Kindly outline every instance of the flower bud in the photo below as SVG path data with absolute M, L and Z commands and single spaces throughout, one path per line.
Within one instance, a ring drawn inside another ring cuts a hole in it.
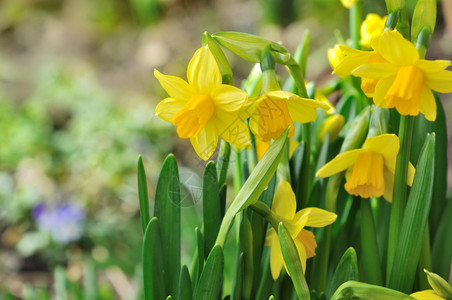
M 438 296 L 448 299 L 452 298 L 452 288 L 450 284 L 444 279 L 438 275 L 434 273 L 428 271 L 424 269 L 424 271 L 427 275 L 427 278 L 430 285 Z
M 361 26 L 361 39 L 360 44 L 370 49 L 371 45 L 371 40 L 376 37 L 382 34 L 384 29 L 387 16 L 383 17 L 373 13 L 369 13 L 366 17 Z
M 348 131 L 341 148 L 340 153 L 354 149 L 360 148 L 366 137 L 368 132 L 371 112 L 370 105 L 361 111 L 359 115 L 355 118 Z
M 288 50 L 280 44 L 255 35 L 237 32 L 219 32 L 212 35 L 213 38 L 221 45 L 235 54 L 244 59 L 253 62 L 260 62 L 263 51 L 268 47 L 270 48 L 276 62 L 282 64 L 286 64 L 291 60 L 291 56 Z
M 412 41 L 416 41 L 419 35 L 423 28 L 428 28 L 430 35 L 432 35 L 434 31 L 436 20 L 437 11 L 436 10 L 436 0 L 419 0 L 416 5 L 413 15 L 412 22 L 411 37 Z

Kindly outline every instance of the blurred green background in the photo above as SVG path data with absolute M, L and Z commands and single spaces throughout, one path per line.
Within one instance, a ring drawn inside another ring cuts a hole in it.
M 0 290 L 8 289 L 13 296 L 20 297 L 25 285 L 51 287 L 52 271 L 57 264 L 66 267 L 69 280 L 79 282 L 87 265 L 96 267 L 100 281 L 112 298 L 129 299 L 140 290 L 141 233 L 136 183 L 136 163 L 138 155 L 142 154 L 147 171 L 151 206 L 159 169 L 165 156 L 170 152 L 175 153 L 180 165 L 181 180 L 186 193 L 182 215 L 183 236 L 194 236 L 194 227 L 199 225 L 200 205 L 196 187 L 200 186 L 199 175 L 205 163 L 197 157 L 188 140 L 177 139 L 174 127 L 154 116 L 155 105 L 167 95 L 153 76 L 154 67 L 163 73 L 184 77 L 189 58 L 201 44 L 202 33 L 232 30 L 257 34 L 282 43 L 293 52 L 306 29 L 310 30 L 312 39 L 307 79 L 322 84 L 331 78 L 326 52 L 333 45 L 338 32 L 347 37 L 348 13 L 338 0 L 260 0 L 2 0 L 0 4 Z M 443 10 L 440 4 L 436 34 L 429 58 L 452 59 L 452 41 L 450 28 L 448 34 Z M 226 53 L 233 68 L 236 85 L 246 76 L 252 65 Z M 365 12 L 385 13 L 385 1 L 363 0 Z M 192 240 L 188 238 L 183 247 L 183 262 L 188 264 L 192 255 Z M 451 116 L 452 105 L 445 101 L 446 111 Z M 412 8 L 415 1 L 407 1 Z

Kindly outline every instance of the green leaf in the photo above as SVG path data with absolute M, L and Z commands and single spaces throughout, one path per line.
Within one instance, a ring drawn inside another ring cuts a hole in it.
M 181 270 L 179 284 L 178 292 L 178 296 L 177 299 L 180 300 L 192 300 L 193 298 L 192 284 L 191 281 L 188 269 L 186 265 L 183 265 Z
M 278 233 L 282 252 L 285 263 L 289 274 L 292 280 L 294 287 L 299 299 L 310 299 L 310 294 L 309 289 L 306 282 L 303 269 L 297 249 L 294 242 L 292 238 L 284 226 L 282 222 L 278 225 Z
M 205 254 L 209 253 L 212 248 L 214 244 L 220 227 L 221 221 L 221 211 L 219 195 L 219 188 L 217 180 L 217 175 L 215 163 L 211 160 L 206 166 L 204 171 L 203 180 L 203 215 L 204 237 L 204 252 Z
M 401 292 L 387 288 L 370 284 L 353 281 L 348 281 L 340 286 L 336 291 L 330 300 L 336 300 L 346 298 L 350 298 L 355 297 L 359 299 L 380 300 L 415 300 L 415 298 L 409 296 Z
M 244 258 L 244 254 L 245 253 L 241 252 L 237 261 L 236 266 L 235 273 L 235 277 L 233 281 L 232 286 L 231 299 L 234 300 L 238 300 L 242 299 L 243 289 L 243 280 L 245 265 Z
M 426 28 L 431 36 L 434 31 L 436 22 L 437 10 L 436 12 L 437 0 L 418 0 L 414 11 L 412 19 L 411 38 L 412 41 L 416 41 L 422 29 Z M 425 44 L 426 48 L 429 46 Z
M 222 248 L 220 245 L 216 245 L 212 250 L 209 255 L 207 259 L 198 283 L 196 290 L 194 300 L 210 300 L 219 298 L 222 286 L 222 282 L 224 265 L 224 257 Z
M 141 154 L 138 159 L 137 171 L 138 185 L 138 194 L 139 198 L 140 210 L 142 228 L 143 236 L 147 226 L 150 220 L 149 205 L 148 194 L 147 183 L 145 171 L 143 164 Z
M 240 227 L 240 232 L 239 236 L 240 242 L 240 248 L 244 256 L 243 284 L 242 298 L 249 299 L 251 295 L 253 284 L 254 269 L 253 258 L 253 234 L 252 230 L 251 225 L 245 212 L 244 211 L 242 221 Z
M 224 245 L 227 233 L 236 214 L 250 205 L 258 201 L 259 197 L 266 187 L 273 176 L 284 152 L 288 132 L 287 128 L 284 133 L 275 141 L 273 143 L 253 170 L 249 177 L 232 203 L 224 216 L 216 242 L 217 244 Z
M 417 168 L 414 180 L 402 221 L 394 256 L 393 265 L 388 287 L 406 292 L 410 292 L 413 284 L 417 265 L 419 260 L 422 242 L 422 238 L 419 238 L 419 234 L 423 234 L 427 222 L 432 196 L 434 173 L 435 139 L 435 134 L 429 134 L 426 139 Z
M 332 278 L 327 287 L 326 294 L 329 299 L 337 288 L 342 284 L 348 281 L 355 281 L 359 280 L 358 264 L 357 259 L 356 253 L 353 247 L 349 247 L 343 255 L 336 268 Z
M 197 241 L 196 256 L 193 262 L 192 268 L 191 277 L 193 280 L 192 284 L 194 289 L 201 275 L 202 271 L 204 267 L 204 240 L 203 235 L 201 231 L 197 226 L 195 230 Z
M 221 187 L 219 193 L 220 211 L 221 218 L 222 220 L 225 214 L 226 205 L 227 195 L 227 185 L 225 182 Z
M 261 275 L 260 280 L 256 293 L 256 298 L 254 299 L 265 299 L 265 298 L 270 296 L 273 284 L 273 281 L 270 268 L 270 251 L 269 247 L 265 247 L 263 252 L 262 263 L 261 267 L 263 270 Z
M 160 229 L 159 220 L 155 217 L 153 217 L 148 224 L 145 232 L 143 246 L 143 284 L 145 300 L 163 299 L 167 296 L 164 278 L 166 267 L 164 264 L 161 233 Z
M 433 241 L 432 254 L 432 263 L 433 271 L 443 277 L 448 278 L 450 270 L 450 265 L 443 262 L 452 261 L 452 239 L 450 238 L 450 234 L 452 231 L 452 221 L 450 216 L 452 215 L 452 202 L 449 198 L 446 208 L 445 208 L 434 239 Z
M 177 291 L 181 265 L 180 256 L 181 252 L 180 243 L 181 238 L 180 217 L 180 186 L 177 162 L 173 154 L 169 154 L 165 160 L 162 167 L 156 189 L 155 204 L 155 211 L 154 215 L 158 218 L 161 226 L 161 231 L 162 237 L 166 237 L 162 241 L 162 246 L 165 269 L 164 277 L 168 294 L 176 295 Z
M 435 156 L 435 171 L 433 193 L 431 211 L 429 218 L 429 222 L 432 232 L 435 232 L 438 227 L 439 222 L 444 214 L 446 204 L 446 196 L 448 183 L 447 180 L 447 168 L 443 167 L 448 164 L 448 136 L 445 112 L 441 100 L 439 96 L 435 93 L 435 99 L 437 106 L 437 117 L 435 122 L 428 122 L 430 126 L 429 132 L 435 132 L 436 137 Z M 446 274 L 440 274 L 444 277 Z

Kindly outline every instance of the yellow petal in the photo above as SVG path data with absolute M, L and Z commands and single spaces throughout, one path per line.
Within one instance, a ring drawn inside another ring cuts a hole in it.
M 394 184 L 394 173 L 389 171 L 390 170 L 385 169 L 384 172 L 385 190 L 383 194 L 383 196 L 388 202 L 392 203 L 393 194 Z
M 334 174 L 339 173 L 343 171 L 352 166 L 355 162 L 359 154 L 366 150 L 360 149 L 357 149 L 345 152 L 338 155 L 332 160 L 322 167 L 316 174 L 317 177 L 328 177 Z
M 159 82 L 169 95 L 170 97 L 180 101 L 187 101 L 191 99 L 196 93 L 193 87 L 189 85 L 186 81 L 180 78 L 175 76 L 165 75 L 161 73 L 155 69 L 154 72 L 155 77 L 157 78 Z
M 240 89 L 230 85 L 224 85 L 222 84 L 216 88 L 212 91 L 211 96 L 214 102 L 216 107 L 222 110 L 230 112 L 237 111 L 241 108 L 246 101 L 248 96 L 248 94 Z
M 306 251 L 306 259 L 308 259 L 315 256 L 315 250 L 317 246 L 317 245 L 314 234 L 310 231 L 303 229 L 299 234 L 296 239 L 300 241 L 303 244 Z
M 391 172 L 395 173 L 395 165 L 397 156 L 400 148 L 399 139 L 396 134 L 385 134 L 366 139 L 364 144 L 364 148 L 371 150 L 375 152 L 383 155 L 385 165 Z
M 435 72 L 431 72 L 425 73 L 425 81 L 428 86 L 432 89 L 438 92 L 443 93 L 448 93 L 452 92 L 452 71 L 444 70 L 443 71 Z
M 278 278 L 282 268 L 283 264 L 283 258 L 280 246 L 279 238 L 277 234 L 275 234 L 272 241 L 271 245 L 270 254 L 270 263 L 271 273 L 274 280 Z
M 286 180 L 281 180 L 278 185 L 273 199 L 272 208 L 271 208 L 274 213 L 288 220 L 292 220 L 294 218 L 296 210 L 296 200 L 295 195 L 289 182 L 285 181 Z
M 295 238 L 304 227 L 308 221 L 311 212 L 312 211 L 308 210 L 301 214 L 295 214 L 295 215 L 292 220 L 284 222 L 284 224 L 289 232 L 292 238 Z
M 344 76 L 351 75 L 352 71 L 361 65 L 368 63 L 370 56 L 375 52 L 357 50 L 341 45 L 340 48 L 344 53 L 346 57 L 340 61 L 338 65 L 334 69 L 333 74 L 340 76 Z
M 299 145 L 300 143 L 298 141 L 291 139 L 289 141 L 289 158 L 293 158 L 292 157 L 295 151 Z
M 422 60 L 420 60 L 416 62 L 416 66 L 421 69 L 425 73 L 436 73 L 441 71 L 444 70 L 451 65 L 451 61 L 447 60 L 433 60 L 435 61 L 420 59 Z
M 189 138 L 196 152 L 201 159 L 207 160 L 211 157 L 217 146 L 218 138 L 215 127 L 208 123 L 201 132 L 194 138 Z
M 335 213 L 332 213 L 322 209 L 314 207 L 309 207 L 311 208 L 306 208 L 301 210 L 297 212 L 296 216 L 304 214 L 308 211 L 310 211 L 310 213 L 307 221 L 305 226 L 314 227 L 324 227 L 331 224 L 336 220 L 337 216 Z
M 417 50 L 414 45 L 403 37 L 399 32 L 388 30 L 386 30 L 379 38 L 375 46 L 376 48 L 375 50 L 381 54 L 386 60 L 394 64 L 402 65 L 413 64 L 419 59 L 419 55 Z
M 373 98 L 373 100 L 376 106 L 384 108 L 387 108 L 385 97 L 388 91 L 392 85 L 395 79 L 395 77 L 396 76 L 388 78 L 379 80 L 376 86 L 375 91 Z
M 420 107 L 420 112 L 424 114 L 425 118 L 430 121 L 435 121 L 436 119 L 437 111 L 437 107 L 435 99 L 433 94 L 428 86 L 424 85 L 424 87 L 421 94 Z
M 321 108 L 325 110 L 329 109 L 328 105 L 323 102 L 315 100 L 302 98 L 297 96 L 291 98 L 287 103 L 288 110 L 292 120 L 301 123 L 306 123 L 315 121 L 317 117 L 316 109 Z
M 414 179 L 415 173 L 416 172 L 415 167 L 411 164 L 413 163 L 409 162 L 408 169 L 407 179 L 407 183 L 409 186 L 413 186 L 412 185 Z
M 394 76 L 397 74 L 398 68 L 397 66 L 391 64 L 385 63 L 374 63 L 370 64 L 365 64 L 360 66 L 353 70 L 352 75 L 359 77 L 375 79 L 382 79 Z
M 417 292 L 410 295 L 412 297 L 413 297 L 418 300 L 443 300 L 445 299 L 439 296 L 432 290 L 425 290 L 423 291 Z
M 188 82 L 195 88 L 198 93 L 210 94 L 213 90 L 222 84 L 221 74 L 219 70 L 218 66 L 214 57 L 207 46 L 204 46 L 196 51 L 194 55 L 189 63 L 187 71 Z
M 224 140 L 241 148 L 251 145 L 250 137 L 248 128 L 242 119 L 236 114 L 217 110 L 211 120 L 209 124 L 213 124 L 216 128 L 218 135 Z
M 157 106 L 155 110 L 155 114 L 162 119 L 168 122 L 172 122 L 174 115 L 182 109 L 185 104 L 186 103 L 182 101 L 178 101 L 175 99 L 171 98 L 167 98 L 163 100 L 157 105 Z

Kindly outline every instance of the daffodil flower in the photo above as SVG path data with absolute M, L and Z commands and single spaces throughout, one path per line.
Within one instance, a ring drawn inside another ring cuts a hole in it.
M 396 108 L 400 114 L 416 116 L 420 112 L 424 114 L 427 120 L 432 121 L 436 120 L 436 103 L 431 89 L 443 93 L 452 92 L 452 72 L 445 69 L 451 65 L 451 61 L 441 60 L 430 61 L 419 58 L 419 53 L 413 44 L 408 41 L 398 32 L 387 30 L 376 40 L 373 47 L 376 51 L 387 63 L 373 63 L 367 62 L 353 70 L 352 74 L 359 77 L 372 79 L 378 81 L 375 86 L 375 92 L 373 96 L 373 100 L 376 105 L 383 108 Z
M 346 76 L 351 75 L 354 70 L 359 67 L 365 64 L 384 63 L 388 62 L 380 55 L 378 51 L 374 49 L 378 36 L 371 45 L 374 50 L 370 51 L 366 51 L 354 49 L 343 45 L 338 46 L 345 56 L 337 64 L 333 71 L 333 74 L 341 76 Z M 361 84 L 361 88 L 365 94 L 369 97 L 373 97 L 378 80 L 377 79 L 362 77 Z
M 233 86 L 222 84 L 222 77 L 215 59 L 207 46 L 197 49 L 189 64 L 187 71 L 188 82 L 178 77 L 165 75 L 156 70 L 154 74 L 170 97 L 161 101 L 156 108 L 156 115 L 166 121 L 173 123 L 177 128 L 177 134 L 182 138 L 189 138 L 196 152 L 202 159 L 207 160 L 213 153 L 216 148 L 219 136 L 226 141 L 241 147 L 251 143 L 247 126 L 239 116 L 238 112 L 247 99 L 247 93 Z
M 394 134 L 383 134 L 366 140 L 363 148 L 349 151 L 339 154 L 335 158 L 325 165 L 317 172 L 316 176 L 321 177 L 327 177 L 345 171 L 346 179 L 345 190 L 352 195 L 361 196 L 362 198 L 377 197 L 383 196 L 387 201 L 392 202 L 392 198 L 396 163 L 396 158 L 399 151 L 399 138 Z M 414 178 L 415 171 L 414 167 L 410 162 L 408 171 L 407 184 L 411 186 Z
M 316 227 L 324 227 L 334 222 L 337 217 L 336 214 L 314 207 L 310 208 L 306 208 L 296 212 L 296 201 L 294 193 L 289 182 L 285 181 L 280 181 L 273 199 L 272 211 L 284 224 L 294 240 L 304 271 L 306 267 L 306 260 L 314 256 L 317 245 L 314 234 L 310 231 L 304 229 L 305 226 Z M 286 267 L 281 250 L 279 238 L 275 230 L 273 228 L 268 231 L 266 236 L 265 245 L 270 246 L 270 265 L 272 277 L 276 280 L 278 278 L 283 265 Z
M 293 122 L 306 123 L 315 121 L 317 117 L 316 108 L 328 109 L 329 107 L 325 104 L 316 100 L 302 98 L 290 92 L 278 90 L 272 90 L 256 98 L 251 100 L 246 109 L 247 113 L 250 118 L 249 124 L 251 131 L 265 142 L 272 140 L 276 140 L 289 125 L 290 127 L 288 137 L 293 137 L 295 129 Z

